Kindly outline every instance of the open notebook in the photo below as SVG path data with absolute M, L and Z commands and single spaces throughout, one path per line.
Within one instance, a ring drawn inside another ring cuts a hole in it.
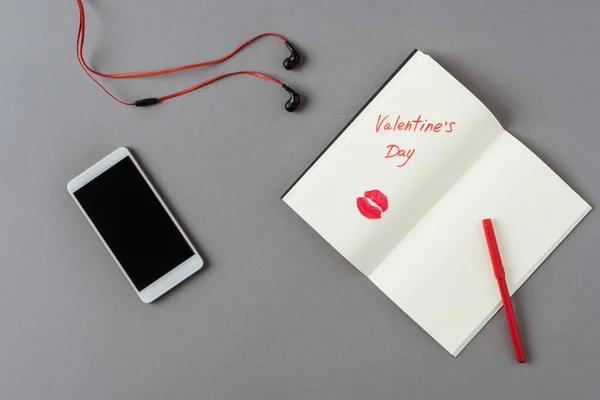
M 491 266 L 481 222 L 485 218 L 492 218 L 506 270 L 509 289 L 513 294 L 590 210 L 590 206 L 534 154 L 503 128 L 487 108 L 471 93 L 430 57 L 416 49 L 403 64 L 283 196 L 284 201 L 337 250 L 455 357 L 500 308 L 501 300 Z

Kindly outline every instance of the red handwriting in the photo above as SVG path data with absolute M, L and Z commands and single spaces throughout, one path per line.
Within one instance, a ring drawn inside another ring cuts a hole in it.
M 419 115 L 416 119 L 403 121 L 401 120 L 401 116 L 399 115 L 394 119 L 390 119 L 390 115 L 379 114 L 378 117 L 375 128 L 376 133 L 383 131 L 391 131 L 430 132 L 438 133 L 442 132 L 447 133 L 452 133 L 456 122 L 454 121 L 434 122 L 430 122 L 426 119 L 423 119 L 422 115 Z
M 390 158 L 400 157 L 404 159 L 403 163 L 396 165 L 399 167 L 403 167 L 409 162 L 411 158 L 414 154 L 416 149 L 403 149 L 398 146 L 399 145 L 391 144 L 385 147 L 388 149 L 387 153 L 384 157 L 385 159 Z

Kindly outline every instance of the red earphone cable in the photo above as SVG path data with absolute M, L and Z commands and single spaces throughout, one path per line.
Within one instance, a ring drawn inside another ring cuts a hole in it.
M 82 51 L 84 34 L 85 30 L 85 23 L 83 11 L 83 7 L 80 0 L 76 0 L 80 6 L 80 19 L 77 37 L 77 55 L 78 61 L 85 73 L 108 95 L 116 101 L 124 105 L 132 106 L 136 103 L 123 101 L 119 99 L 111 93 L 99 82 L 93 77 L 86 67 L 85 61 L 83 59 Z
M 122 101 L 112 94 L 97 80 L 91 75 L 93 74 L 101 77 L 113 79 L 154 76 L 173 73 L 220 63 L 228 59 L 234 55 L 247 45 L 260 38 L 268 36 L 272 36 L 277 38 L 286 43 L 286 39 L 281 35 L 274 33 L 263 33 L 249 39 L 242 43 L 229 53 L 222 57 L 216 59 L 198 63 L 185 65 L 172 68 L 153 71 L 109 74 L 99 72 L 90 67 L 86 62 L 83 55 L 83 49 L 85 37 L 85 13 L 82 0 L 76 0 L 79 10 L 80 18 L 77 39 L 77 55 L 78 61 L 86 74 L 107 94 L 112 98 L 122 104 L 130 106 L 136 105 L 136 102 L 130 102 Z M 268 75 L 251 71 L 237 71 L 219 75 L 183 90 L 157 98 L 157 101 L 162 101 L 186 94 L 216 81 L 230 76 L 243 74 L 253 76 L 271 81 L 281 86 L 282 82 Z
M 214 82 L 220 79 L 235 75 L 245 74 L 272 81 L 276 83 L 281 86 L 282 82 L 268 75 L 252 71 L 234 71 L 236 72 L 225 73 L 214 77 L 186 89 L 167 95 L 157 98 L 158 102 L 181 96 L 188 93 Z

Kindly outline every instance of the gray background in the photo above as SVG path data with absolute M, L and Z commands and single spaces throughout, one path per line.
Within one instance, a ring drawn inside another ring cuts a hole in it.
M 220 56 L 246 38 L 266 30 L 284 34 L 302 50 L 306 63 L 290 73 L 280 66 L 288 51 L 275 39 L 264 39 L 221 66 L 163 78 L 107 82 L 108 87 L 129 100 L 176 91 L 220 72 L 247 68 L 274 74 L 308 98 L 302 111 L 291 115 L 282 110 L 287 94 L 268 82 L 246 77 L 230 78 L 185 97 L 148 109 L 126 108 L 106 97 L 82 72 L 74 57 L 78 13 L 74 0 L 35 2 L 3 0 L 0 14 L 0 399 L 426 399 L 600 399 L 600 272 L 598 268 L 599 214 L 593 211 L 514 297 L 531 362 L 516 366 L 502 313 L 497 315 L 456 359 L 446 352 L 278 199 L 281 194 L 415 46 L 430 54 L 485 102 L 507 128 L 539 155 L 594 207 L 599 200 L 600 110 L 600 3 L 596 1 L 455 1 L 236 1 L 85 0 L 89 25 L 86 57 L 101 71 L 117 72 L 171 66 Z M 67 194 L 65 184 L 74 176 L 120 145 L 130 146 L 211 266 L 153 305 L 142 304 Z

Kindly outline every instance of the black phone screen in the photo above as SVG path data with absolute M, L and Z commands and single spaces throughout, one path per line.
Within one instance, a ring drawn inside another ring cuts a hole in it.
M 139 292 L 195 254 L 194 252 L 130 157 L 126 157 L 74 193 L 75 197 Z

